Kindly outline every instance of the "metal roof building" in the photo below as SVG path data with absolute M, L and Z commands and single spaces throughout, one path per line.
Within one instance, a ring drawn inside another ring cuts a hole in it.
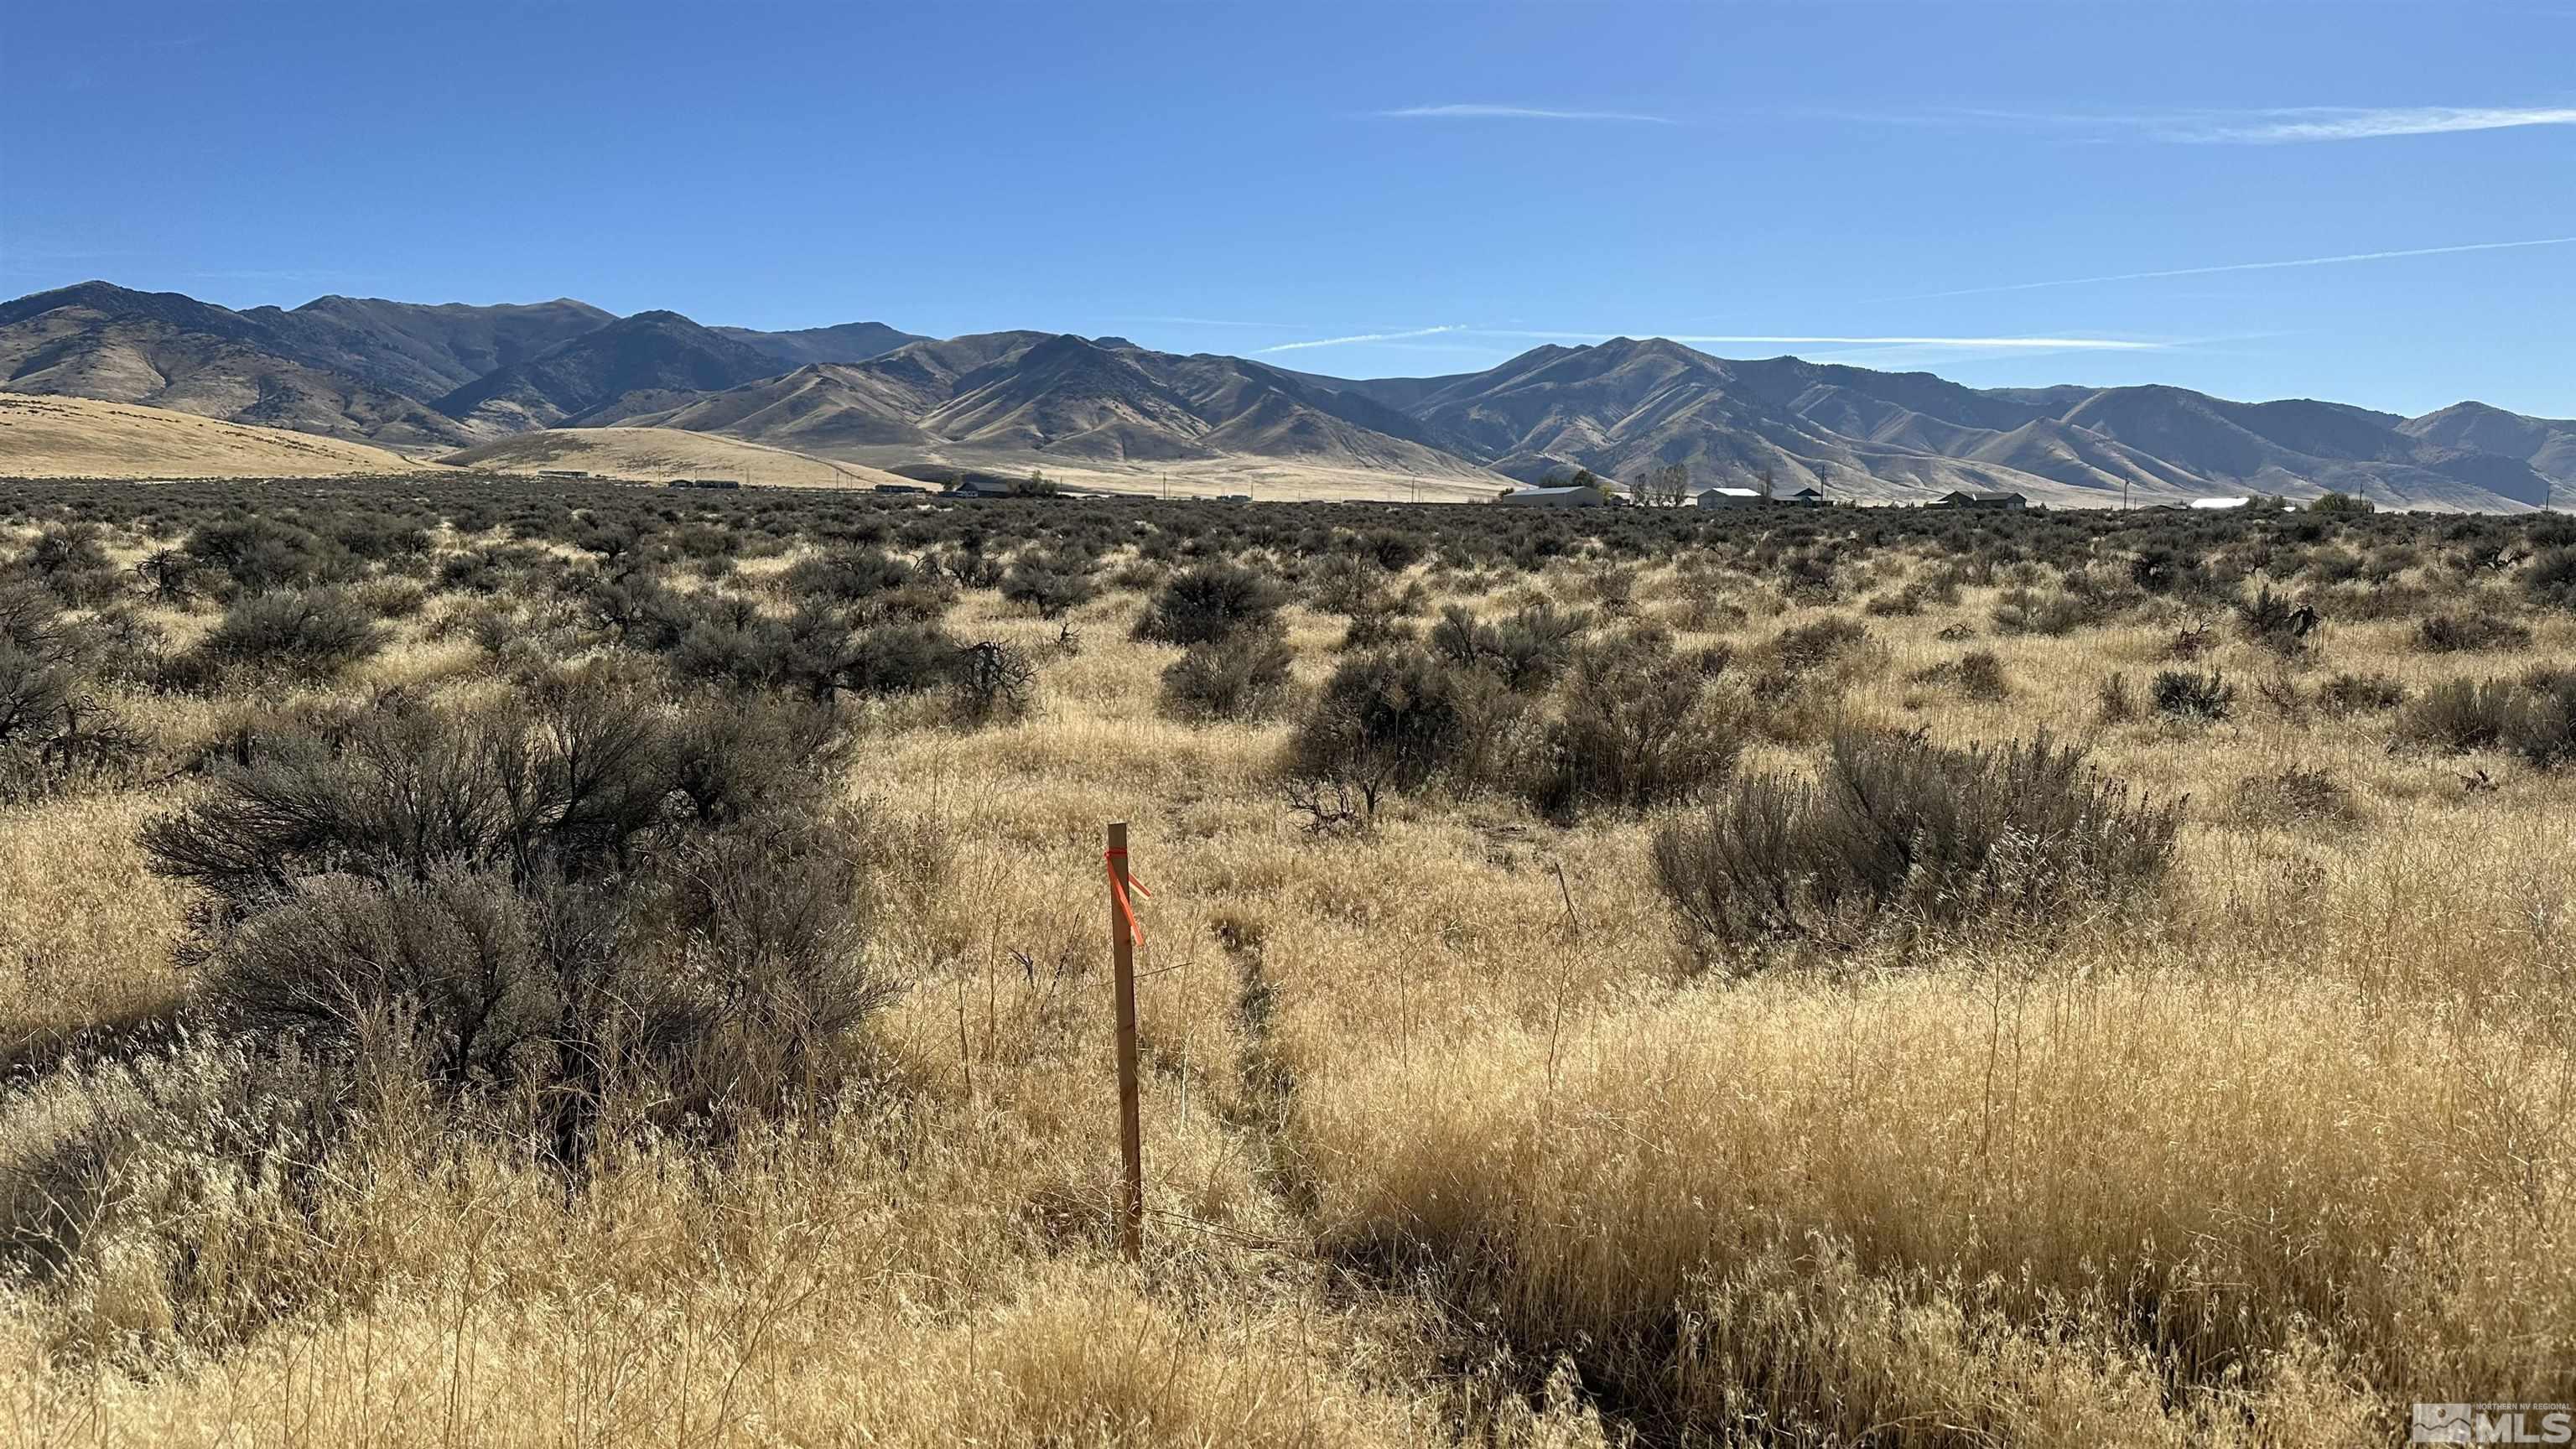
M 1506 506 L 1569 507 L 1604 507 L 1609 500 L 1604 488 L 1597 485 L 1567 485 L 1517 488 L 1503 494 L 1495 501 Z

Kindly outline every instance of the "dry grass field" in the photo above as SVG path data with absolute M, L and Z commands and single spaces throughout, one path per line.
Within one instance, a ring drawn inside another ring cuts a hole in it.
M 1408 475 L 1385 468 L 1344 465 L 1320 460 L 1241 454 L 1215 458 L 1132 462 L 1035 451 L 934 443 L 928 446 L 856 447 L 836 452 L 837 466 L 873 465 L 884 469 L 922 461 L 1018 479 L 1034 471 L 1066 487 L 1137 496 L 1203 499 L 1244 498 L 1259 502 L 1483 503 L 1518 485 L 1513 479 L 1463 464 L 1447 471 Z
M 2410 1400 L 2576 1400 L 2576 530 L 2562 522 L 2313 515 L 1965 518 L 1874 509 L 1702 517 L 1025 502 L 946 510 L 815 493 L 669 498 L 633 489 L 410 481 L 208 491 L 0 484 L 0 1442 L 103 1445 L 2327 1445 L 2402 1442 Z M 1148 1216 L 1141 1268 L 1116 1253 L 1117 1137 L 1101 826 L 1134 822 Z
M 708 433 L 644 427 L 554 428 L 508 437 L 448 455 L 440 462 L 480 473 L 531 473 L 548 469 L 577 469 L 601 478 L 663 484 L 676 477 L 719 477 L 763 487 L 818 487 L 861 490 L 884 484 L 906 485 L 914 481 L 859 464 L 839 462 Z
M 327 477 L 366 472 L 402 473 L 419 465 L 399 454 L 363 443 L 272 428 L 248 426 L 186 412 L 73 397 L 0 393 L 0 468 L 12 475 L 114 478 L 238 478 Z

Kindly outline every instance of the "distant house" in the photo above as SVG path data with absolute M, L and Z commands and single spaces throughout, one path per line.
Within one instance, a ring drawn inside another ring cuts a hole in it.
M 2021 493 L 1993 490 L 1954 490 L 1937 501 L 1937 506 L 1985 509 L 2019 510 L 2027 507 L 2027 499 Z
M 1610 502 L 1609 496 L 1602 486 L 1594 484 L 1516 488 L 1503 493 L 1496 501 L 1502 505 L 1533 507 L 1603 507 Z
M 1063 496 L 1060 486 L 1050 482 L 1009 478 L 986 474 L 970 474 L 961 479 L 942 496 L 959 500 L 1045 499 Z
M 1789 506 L 1820 506 L 1828 501 L 1826 495 L 1813 487 L 1803 487 L 1792 492 L 1774 492 L 1767 495 L 1757 488 L 1737 487 L 1717 487 L 1701 491 L 1696 500 L 1698 507 L 1709 508 L 1755 506 L 1774 504 Z
M 2189 501 L 2188 507 L 2194 511 L 2222 511 L 2248 508 L 2253 500 L 2248 496 L 2197 497 Z
M 564 469 L 540 469 L 537 476 L 544 478 L 569 479 L 588 479 L 592 475 L 586 470 Z
M 694 486 L 699 489 L 721 489 L 728 490 L 742 488 L 740 480 L 715 478 L 699 478 L 694 481 Z

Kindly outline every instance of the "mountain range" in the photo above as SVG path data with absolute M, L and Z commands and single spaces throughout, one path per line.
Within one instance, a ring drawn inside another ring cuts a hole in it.
M 0 303 L 0 390 L 97 399 L 368 443 L 425 459 L 549 430 L 648 428 L 700 434 L 878 469 L 931 461 L 1116 476 L 1248 464 L 1426 483 L 1460 497 L 1581 467 L 1618 479 L 1681 463 L 1699 487 L 1772 478 L 1861 501 L 1918 501 L 1958 487 L 2011 488 L 2044 503 L 2109 505 L 2247 492 L 2310 496 L 2331 489 L 2399 507 L 2512 511 L 2547 505 L 2557 484 L 2576 483 L 2576 425 L 2466 402 L 2415 418 L 2307 399 L 2243 404 L 2169 386 L 1974 389 L 1939 378 L 1779 358 L 1724 360 L 1667 340 L 1616 338 L 1593 346 L 1541 346 L 1485 371 L 1432 378 L 1340 379 L 1226 355 L 1160 353 L 1121 338 L 1018 331 L 933 339 L 871 321 L 787 332 L 706 326 L 669 310 L 620 317 L 571 299 L 503 306 L 430 305 L 330 296 L 291 309 L 227 307 L 93 282 Z

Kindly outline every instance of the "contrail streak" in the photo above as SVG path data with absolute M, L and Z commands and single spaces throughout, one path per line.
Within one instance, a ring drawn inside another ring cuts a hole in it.
M 1293 351 L 1342 345 L 1391 341 L 1429 336 L 1460 331 L 1460 326 L 1444 325 L 1404 331 L 1361 334 L 1286 343 L 1258 349 L 1261 354 Z
M 2335 265 L 2406 258 L 2576 244 L 2576 236 L 2565 237 L 2394 250 L 2294 259 L 2143 271 L 2130 273 L 1964 288 L 1920 294 L 1886 300 L 1919 300 L 2143 280 Z

